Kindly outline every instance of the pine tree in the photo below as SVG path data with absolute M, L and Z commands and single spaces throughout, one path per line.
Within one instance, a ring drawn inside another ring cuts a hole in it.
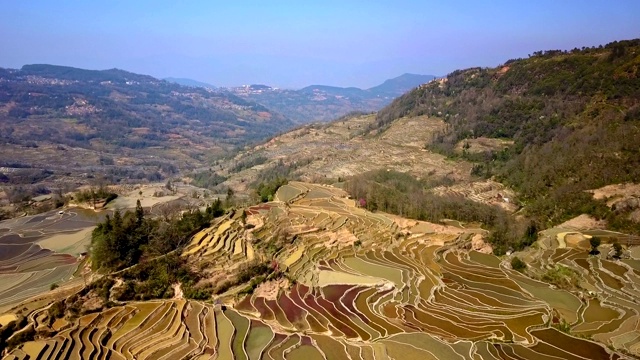
M 140 200 L 137 200 L 136 205 L 135 214 L 136 220 L 136 224 L 139 226 L 137 227 L 141 226 L 144 219 L 144 209 L 142 208 Z

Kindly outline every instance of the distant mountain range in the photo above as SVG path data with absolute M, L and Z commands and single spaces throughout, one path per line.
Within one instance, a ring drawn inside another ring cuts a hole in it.
M 216 89 L 216 86 L 214 86 L 210 84 L 187 78 L 178 78 L 168 77 L 162 79 L 166 81 L 177 84 L 190 87 L 200 87 L 205 88 Z
M 340 87 L 321 85 L 312 85 L 298 90 L 280 89 L 262 85 L 251 85 L 226 89 L 234 94 L 259 103 L 270 109 L 277 111 L 294 121 L 300 123 L 306 123 L 316 121 L 329 121 L 349 113 L 357 111 L 362 112 L 375 112 L 387 105 L 395 98 L 420 85 L 435 79 L 433 75 L 404 74 L 398 77 L 390 79 L 379 85 L 368 89 L 362 89 L 354 87 Z
M 118 176 L 137 176 L 124 172 L 128 166 L 144 173 L 157 171 L 149 169 L 142 170 L 139 165 L 153 160 L 154 166 L 185 169 L 201 165 L 206 158 L 222 154 L 247 142 L 260 140 L 293 127 L 294 123 L 285 117 L 245 98 L 241 98 L 230 93 L 196 87 L 187 87 L 154 78 L 116 69 L 97 71 L 50 65 L 26 65 L 19 69 L 0 69 L 0 155 L 0 166 L 35 168 L 72 173 L 105 173 L 104 165 L 120 164 Z
M 329 121 L 352 112 L 375 112 L 387 105 L 395 98 L 400 96 L 414 88 L 437 78 L 432 75 L 423 75 L 406 73 L 395 78 L 386 80 L 382 84 L 366 89 L 354 87 L 340 87 L 324 85 L 312 85 L 299 89 L 281 89 L 262 84 L 255 84 L 236 87 L 218 88 L 218 90 L 227 91 L 239 96 L 261 104 L 270 109 L 277 111 L 297 123 L 306 123 L 316 121 Z M 185 86 L 217 89 L 214 85 L 187 78 L 178 78 L 168 77 L 163 80 Z
M 215 88 L 208 84 L 188 79 L 169 78 L 165 80 L 116 69 L 96 71 L 63 66 L 38 64 L 24 66 L 20 69 L 0 69 L 0 153 L 5 155 L 0 161 L 0 166 L 41 170 L 76 179 L 83 174 L 113 172 L 112 183 L 122 179 L 148 176 L 157 180 L 157 168 L 186 170 L 206 165 L 206 160 L 224 154 L 236 147 L 264 139 L 303 123 L 314 121 L 328 121 L 354 111 L 372 112 L 378 110 L 404 91 L 430 80 L 434 76 L 404 75 L 370 89 L 349 88 L 315 85 L 298 90 L 282 90 L 265 85 L 254 85 L 235 88 Z M 71 162 L 74 170 L 68 170 Z

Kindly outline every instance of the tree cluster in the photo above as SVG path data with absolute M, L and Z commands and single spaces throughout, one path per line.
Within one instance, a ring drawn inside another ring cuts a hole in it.
M 175 253 L 171 253 L 166 256 L 159 257 L 150 261 L 144 262 L 123 272 L 121 276 L 124 281 L 123 286 L 114 292 L 114 298 L 119 301 L 138 300 L 145 300 L 157 298 L 169 298 L 174 296 L 173 285 L 179 283 L 185 297 L 195 299 L 205 299 L 211 297 L 211 289 L 197 288 L 195 285 L 200 278 L 199 274 L 190 269 L 185 259 Z
M 263 182 L 257 185 L 256 189 L 256 193 L 259 197 L 262 202 L 272 201 L 274 196 L 277 191 L 282 185 L 286 185 L 288 182 L 286 178 L 277 178 L 268 182 Z
M 212 189 L 226 180 L 225 177 L 218 174 L 210 169 L 211 170 L 195 173 L 191 175 L 192 179 L 192 185 L 199 187 L 208 189 Z
M 197 209 L 186 211 L 178 216 L 163 218 L 153 218 L 146 216 L 138 200 L 135 212 L 128 211 L 124 213 L 117 211 L 111 216 L 107 216 L 105 220 L 96 227 L 92 234 L 91 256 L 94 269 L 106 272 L 117 271 L 137 264 L 143 260 L 166 254 L 185 244 L 194 233 L 210 223 L 213 218 L 224 213 L 221 202 L 217 199 L 203 212 Z
M 433 179 L 418 180 L 409 174 L 393 171 L 379 170 L 365 173 L 354 177 L 348 180 L 345 185 L 345 190 L 355 199 L 362 200 L 368 210 L 373 211 L 383 211 L 414 219 L 435 222 L 439 222 L 445 219 L 450 219 L 465 222 L 480 222 L 492 231 L 489 238 L 496 254 L 503 254 L 509 249 L 513 250 L 522 249 L 535 241 L 537 234 L 537 225 L 532 221 L 527 227 L 522 220 L 517 220 L 499 207 L 483 204 L 457 196 L 442 196 L 434 194 L 430 190 L 429 184 L 440 182 Z
M 105 187 L 101 187 L 88 189 L 89 190 L 82 190 L 74 194 L 74 199 L 78 202 L 82 202 L 95 204 L 96 202 L 100 202 L 104 201 L 105 204 L 117 198 L 117 194 L 109 191 Z

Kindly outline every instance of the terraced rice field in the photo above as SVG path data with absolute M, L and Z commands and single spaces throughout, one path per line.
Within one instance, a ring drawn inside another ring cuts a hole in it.
M 240 212 L 236 212 L 235 216 L 226 216 L 216 220 L 212 226 L 203 230 L 196 234 L 188 245 L 183 253 L 184 256 L 199 257 L 203 259 L 207 259 L 221 266 L 227 266 L 242 260 L 252 260 L 255 256 L 252 244 L 253 237 L 251 233 L 245 231 L 244 226 L 239 220 Z
M 72 279 L 75 271 L 78 266 L 78 256 L 85 251 L 90 242 L 91 232 L 96 222 L 100 220 L 102 216 L 91 211 L 80 209 L 74 209 L 61 215 L 54 211 L 37 215 L 13 219 L 0 222 L 0 300 L 0 314 L 24 300 L 36 295 L 49 291 L 50 286 L 55 283 L 60 285 Z
M 542 238 L 543 243 L 519 255 L 529 263 L 528 276 L 510 269 L 510 259 L 464 250 L 470 238 L 466 229 L 451 227 L 444 233 L 435 233 L 430 226 L 401 227 L 385 215 L 369 213 L 354 206 L 340 189 L 293 182 L 275 197 L 289 202 L 274 202 L 248 209 L 247 222 L 257 225 L 249 229 L 244 228 L 238 216 L 221 218 L 210 228 L 196 235 L 184 253 L 192 261 L 203 257 L 224 264 L 248 257 L 247 246 L 255 247 L 255 257 L 260 256 L 260 239 L 266 239 L 277 226 L 284 227 L 297 236 L 291 244 L 276 254 L 275 259 L 293 282 L 269 293 L 259 286 L 253 294 L 242 296 L 228 293 L 211 303 L 179 300 L 125 304 L 99 314 L 82 317 L 70 327 L 50 339 L 29 343 L 7 357 L 24 358 L 28 352 L 33 358 L 156 359 L 346 359 L 617 359 L 640 354 L 640 305 L 636 302 L 640 292 L 640 259 L 610 262 L 605 256 L 590 258 L 584 250 L 558 241 L 557 235 L 562 229 Z M 567 266 L 580 276 L 580 288 L 571 292 L 538 280 L 538 276 L 557 266 Z

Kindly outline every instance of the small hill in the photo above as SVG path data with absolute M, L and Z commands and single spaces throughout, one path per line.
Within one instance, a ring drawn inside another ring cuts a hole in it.
M 99 71 L 95 70 L 90 70 L 71 67 L 45 64 L 33 64 L 31 65 L 24 65 L 20 70 L 21 74 L 29 76 L 39 76 L 64 80 L 87 82 L 93 82 L 110 81 L 116 83 L 125 83 L 128 81 L 136 81 L 141 82 L 158 81 L 150 76 L 137 74 L 118 69 L 112 69 Z
M 380 96 L 389 96 L 396 97 L 402 95 L 410 89 L 412 89 L 418 86 L 426 83 L 436 78 L 434 75 L 422 75 L 406 73 L 393 79 L 389 79 L 377 86 L 368 89 L 367 91 L 371 92 Z
M 330 94 L 337 97 L 342 97 L 365 98 L 370 95 L 366 91 L 356 87 L 347 87 L 347 88 L 331 86 L 321 85 L 312 85 L 299 90 L 300 93 L 313 94 Z
M 210 84 L 191 79 L 187 78 L 178 78 L 169 77 L 162 79 L 168 82 L 174 83 L 185 86 L 194 87 L 199 87 L 212 89 L 216 89 L 216 87 Z

